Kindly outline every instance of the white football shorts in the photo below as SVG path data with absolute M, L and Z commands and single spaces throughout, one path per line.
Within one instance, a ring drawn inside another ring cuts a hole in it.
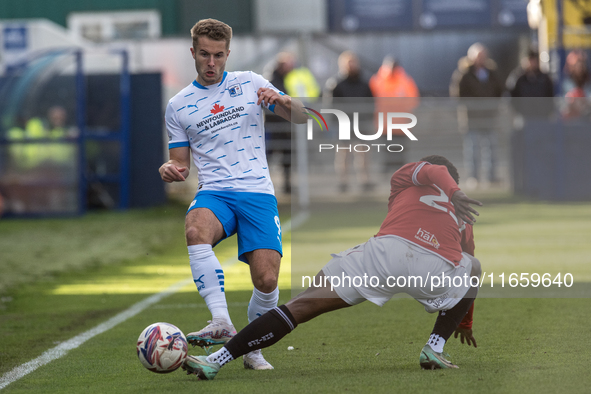
M 472 265 L 471 257 L 465 252 L 458 266 L 454 266 L 443 258 L 393 234 L 371 238 L 365 243 L 336 254 L 322 269 L 326 276 L 330 277 L 330 283 L 340 298 L 352 306 L 367 299 L 380 307 L 397 293 L 406 293 L 424 305 L 426 311 L 430 313 L 453 308 L 465 295 L 470 287 L 470 276 Z

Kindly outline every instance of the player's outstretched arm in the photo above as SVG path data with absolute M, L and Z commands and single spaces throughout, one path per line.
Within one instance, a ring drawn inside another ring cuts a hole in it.
M 179 147 L 177 148 L 173 148 L 169 150 L 170 160 L 162 165 L 159 169 L 159 172 L 163 181 L 170 183 L 175 182 L 185 181 L 189 174 L 190 164 L 190 147 Z
M 481 206 L 484 204 L 476 200 L 469 198 L 462 190 L 457 190 L 452 196 L 451 201 L 454 205 L 455 211 L 456 216 L 463 220 L 465 222 L 470 224 L 474 224 L 475 220 L 474 215 L 479 216 L 479 214 L 470 204 Z
M 299 124 L 306 123 L 307 119 L 306 112 L 301 101 L 296 99 L 294 99 L 287 95 L 282 95 L 270 88 L 261 88 L 257 91 L 258 99 L 257 106 L 262 103 L 266 106 L 275 104 L 274 113 L 288 121 Z

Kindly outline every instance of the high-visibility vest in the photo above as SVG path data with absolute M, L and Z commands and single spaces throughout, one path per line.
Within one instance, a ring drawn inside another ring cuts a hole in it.
M 287 95 L 294 97 L 318 97 L 320 94 L 320 88 L 313 75 L 310 70 L 304 67 L 300 67 L 292 70 L 285 76 L 284 83 Z
M 18 141 L 24 141 L 26 138 L 26 130 L 20 127 L 14 126 L 7 130 L 6 134 L 6 138 L 11 142 L 8 147 L 8 152 L 12 162 L 12 166 L 19 168 L 25 165 L 27 155 L 26 154 L 26 144 Z

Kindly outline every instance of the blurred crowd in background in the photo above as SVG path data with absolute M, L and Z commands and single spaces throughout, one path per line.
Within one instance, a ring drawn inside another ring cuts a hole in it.
M 92 2 L 77 5 L 58 2 L 47 9 L 42 0 L 32 0 L 24 4 L 11 0 L 0 5 L 0 184 L 5 209 L 14 214 L 84 212 L 87 207 L 118 208 L 153 205 L 164 199 L 142 200 L 146 196 L 164 196 L 164 188 L 154 169 L 167 153 L 162 113 L 169 98 L 196 77 L 189 51 L 189 29 L 197 20 L 213 16 L 229 24 L 235 29 L 227 70 L 251 70 L 261 74 L 279 89 L 294 97 L 315 98 L 324 106 L 345 99 L 371 100 L 376 107 L 360 115 L 363 126 L 374 133 L 378 113 L 393 112 L 388 98 L 398 98 L 395 112 L 420 113 L 421 144 L 396 153 L 377 157 L 340 150 L 313 163 L 316 172 L 330 160 L 332 175 L 330 188 L 342 194 L 375 191 L 383 178 L 424 152 L 445 154 L 458 165 L 462 178 L 462 187 L 527 191 L 526 180 L 538 178 L 522 175 L 542 167 L 528 151 L 533 142 L 526 142 L 527 126 L 555 134 L 553 123 L 574 124 L 591 122 L 589 55 L 591 44 L 587 3 L 549 0 L 416 0 L 305 0 L 297 4 L 284 0 L 228 0 L 224 2 L 198 2 L 175 0 L 138 5 L 131 0 Z M 295 169 L 291 125 L 270 113 L 266 113 L 267 149 L 277 192 L 291 196 Z M 548 149 L 535 148 L 556 171 L 555 180 L 568 167 L 564 162 L 571 146 L 584 146 L 580 139 L 565 139 L 550 158 Z M 86 89 L 81 98 L 71 48 L 83 48 L 82 72 Z M 158 82 L 147 90 L 145 81 L 122 86 L 130 72 L 132 81 L 143 74 L 155 74 Z M 89 58 L 95 52 L 125 54 L 123 63 Z M 168 193 L 184 187 L 183 193 L 194 193 L 194 185 L 168 185 Z M 402 132 L 392 138 L 391 144 L 407 142 Z M 131 106 L 124 106 L 124 91 L 131 92 Z M 64 56 L 48 52 L 56 48 L 67 48 Z M 528 194 L 541 197 L 544 193 L 534 188 Z M 159 153 L 147 152 L 154 145 Z
M 568 53 L 559 86 L 555 89 L 556 82 L 540 68 L 540 54 L 536 42 L 532 43 L 517 67 L 504 79 L 498 70 L 497 62 L 489 56 L 489 51 L 482 43 L 476 42 L 469 47 L 466 55 L 458 60 L 458 67 L 450 77 L 449 86 L 449 96 L 459 98 L 497 98 L 506 97 L 517 98 L 512 102 L 515 112 L 530 118 L 549 119 L 554 113 L 554 104 L 550 101 L 522 100 L 518 98 L 553 98 L 558 91 L 566 100 L 556 108 L 558 115 L 565 120 L 576 120 L 591 115 L 591 104 L 582 98 L 591 97 L 591 81 L 589 77 L 589 62 L 586 52 L 579 48 Z M 268 67 L 265 76 L 279 89 L 294 97 L 322 97 L 324 103 L 330 103 L 330 98 L 408 98 L 396 105 L 396 112 L 411 112 L 419 103 L 420 92 L 411 74 L 401 64 L 405 61 L 394 54 L 386 56 L 378 70 L 374 74 L 362 68 L 359 58 L 355 52 L 347 50 L 339 54 L 337 71 L 323 86 L 319 85 L 311 71 L 300 63 L 294 53 L 282 52 L 277 55 L 272 67 Z M 498 130 L 492 120 L 497 116 L 498 108 L 468 110 L 464 134 L 464 165 L 467 175 L 466 186 L 475 189 L 481 181 L 494 185 L 500 182 L 497 173 Z M 291 126 L 273 114 L 266 118 L 271 141 L 269 155 L 281 154 L 280 162 L 283 169 L 283 191 L 288 194 L 291 190 L 290 176 L 291 168 Z M 359 171 L 357 178 L 365 191 L 371 191 L 374 187 L 369 175 L 369 155 L 357 154 L 344 150 L 335 152 L 335 167 L 341 192 L 348 192 L 351 173 L 350 167 L 354 165 Z M 398 155 L 392 155 L 386 169 L 390 174 L 407 161 L 402 153 Z M 388 100 L 377 100 L 375 112 L 387 112 Z M 481 164 L 486 167 L 487 174 L 481 178 Z

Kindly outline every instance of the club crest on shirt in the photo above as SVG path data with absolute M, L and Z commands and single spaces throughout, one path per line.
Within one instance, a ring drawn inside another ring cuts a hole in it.
M 440 245 L 440 244 L 434 234 L 431 233 L 422 229 L 423 228 L 420 228 L 415 236 L 415 238 L 419 240 L 429 244 L 436 249 L 439 249 Z
M 229 87 L 228 90 L 231 97 L 236 97 L 242 95 L 243 92 L 242 91 L 240 84 L 236 84 Z

